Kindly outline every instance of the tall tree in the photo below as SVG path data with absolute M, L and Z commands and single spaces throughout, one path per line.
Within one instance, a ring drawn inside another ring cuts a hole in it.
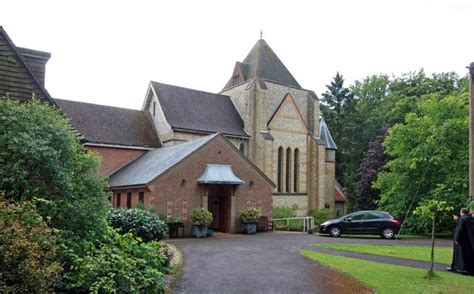
M 355 194 L 354 210 L 372 210 L 377 208 L 380 197 L 380 191 L 371 186 L 376 179 L 379 172 L 383 169 L 389 158 L 385 153 L 382 145 L 387 135 L 388 128 L 384 127 L 381 131 L 381 134 L 374 141 L 369 144 L 369 149 L 365 154 L 364 158 L 357 172 L 358 179 Z
M 467 106 L 469 95 L 465 92 L 457 95 L 446 96 L 439 94 L 431 94 L 423 96 L 416 104 L 416 111 L 407 114 L 403 124 L 398 124 L 391 128 L 384 144 L 385 152 L 394 158 L 386 164 L 387 170 L 380 172 L 374 186 L 382 191 L 380 203 L 380 207 L 390 211 L 395 215 L 402 218 L 408 213 L 407 209 L 416 207 L 423 200 L 433 199 L 446 201 L 450 206 L 461 207 L 465 202 L 465 196 L 468 192 L 468 111 Z M 431 224 L 422 218 L 411 218 L 407 220 L 408 228 L 420 232 L 429 228 Z M 445 217 L 441 220 L 442 228 L 450 228 L 451 222 L 450 217 Z
M 335 142 L 338 147 L 336 154 L 336 177 L 341 184 L 345 186 L 353 181 L 347 179 L 346 175 L 351 176 L 344 173 L 345 168 L 343 164 L 347 163 L 351 153 L 351 142 L 356 134 L 353 130 L 353 119 L 350 119 L 354 113 L 355 103 L 353 99 L 353 96 L 349 89 L 344 86 L 344 80 L 342 75 L 338 71 L 330 84 L 326 86 L 327 88 L 326 92 L 322 95 L 323 99 L 321 107 L 321 110 Z

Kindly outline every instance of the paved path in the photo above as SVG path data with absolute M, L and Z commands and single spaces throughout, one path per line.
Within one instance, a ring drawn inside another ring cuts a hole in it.
M 275 232 L 273 233 L 261 233 L 254 235 L 228 235 L 221 237 L 202 239 L 180 239 L 170 241 L 183 250 L 185 261 L 183 272 L 177 283 L 175 293 L 326 293 L 371 293 L 371 291 L 345 274 L 330 269 L 297 254 L 300 248 L 322 251 L 311 246 L 315 243 L 325 244 L 332 243 L 351 243 L 392 245 L 394 240 L 385 240 L 378 238 L 333 238 L 299 233 Z M 389 263 L 394 263 L 417 267 L 425 265 L 410 261 L 402 260 L 395 261 L 390 257 L 386 258 L 368 254 L 349 253 L 336 250 L 327 250 L 327 253 L 347 254 L 353 257 Z M 430 246 L 430 240 L 423 239 L 402 239 L 397 242 L 402 245 L 409 245 Z M 452 244 L 450 240 L 439 240 L 436 246 L 448 246 Z
M 427 262 L 414 260 L 398 258 L 387 256 L 378 255 L 362 253 L 340 250 L 328 248 L 320 248 L 312 246 L 307 246 L 302 249 L 309 250 L 324 253 L 347 257 L 367 260 L 377 262 L 385 263 L 389 264 L 406 266 L 418 268 L 427 269 L 430 267 L 430 262 Z M 444 264 L 434 263 L 434 270 L 445 271 L 449 264 Z

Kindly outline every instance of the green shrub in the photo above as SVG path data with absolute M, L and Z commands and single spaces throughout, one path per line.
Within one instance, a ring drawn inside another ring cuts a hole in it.
M 28 292 L 46 292 L 54 279 L 58 277 L 62 270 L 61 265 L 56 261 L 57 255 L 57 251 L 59 247 L 57 237 L 35 210 L 35 206 L 31 203 L 15 204 L 0 200 L 0 292 L 5 293 Z
M 241 211 L 241 221 L 245 223 L 253 223 L 258 222 L 258 221 L 260 217 L 260 211 L 256 208 L 247 208 Z
M 141 238 L 144 242 L 148 242 L 154 240 L 158 241 L 168 237 L 168 227 L 158 216 L 147 211 L 138 209 L 126 209 L 120 208 L 118 209 L 112 209 L 109 211 L 108 218 L 110 225 L 114 228 L 118 229 L 122 233 L 131 233 L 135 236 Z
M 106 213 L 110 205 L 104 192 L 105 180 L 96 173 L 101 159 L 94 153 L 85 151 L 76 134 L 65 117 L 56 109 L 48 105 L 35 100 L 30 103 L 21 103 L 16 100 L 0 98 L 0 193 L 5 199 L 17 202 L 30 201 L 41 199 L 37 204 L 37 212 L 45 218 L 49 218 L 52 227 L 62 230 L 66 230 L 85 239 L 92 240 L 105 232 L 107 226 Z
M 207 210 L 203 208 L 195 208 L 191 213 L 190 217 L 193 225 L 208 225 L 212 222 L 213 218 L 213 217 L 212 213 Z
M 163 253 L 163 249 L 160 243 L 153 241 L 146 243 L 141 242 L 134 237 L 131 233 L 121 235 L 114 230 L 110 229 L 107 237 L 107 241 L 98 245 L 98 246 L 91 243 L 85 243 L 83 247 L 83 254 L 79 255 L 74 254 L 74 250 L 65 250 L 71 263 L 70 269 L 64 276 L 63 280 L 56 284 L 56 290 L 65 292 L 122 293 L 134 292 L 153 293 L 160 293 L 164 292 L 163 273 L 170 271 L 166 266 L 169 262 L 169 256 Z
M 274 206 L 273 209 L 273 217 L 274 219 L 283 218 L 296 217 L 297 214 L 296 213 L 298 207 L 297 204 L 294 204 L 290 206 Z
M 316 226 L 321 224 L 326 221 L 330 218 L 330 214 L 331 212 L 329 208 L 323 208 L 319 210 L 319 211 L 315 209 L 312 209 L 308 211 L 308 216 L 310 216 L 314 217 L 315 225 Z

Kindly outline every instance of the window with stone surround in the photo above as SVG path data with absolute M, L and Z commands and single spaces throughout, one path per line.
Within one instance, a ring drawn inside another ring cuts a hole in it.
M 240 143 L 239 147 L 239 151 L 243 154 L 245 155 L 245 152 L 244 154 L 245 150 L 245 147 L 243 143 Z
M 278 177 L 277 182 L 277 192 L 282 192 L 282 174 L 283 156 L 283 148 L 281 147 L 279 147 L 278 151 L 278 155 L 277 162 L 278 160 L 277 173 Z
M 285 191 L 288 193 L 292 191 L 290 191 L 291 185 L 290 186 L 291 180 L 291 174 L 290 176 L 291 170 L 290 168 L 291 162 L 290 156 L 291 158 L 291 149 L 289 148 L 287 148 L 286 153 L 286 157 L 285 176 Z
M 296 149 L 294 151 L 294 192 L 298 192 L 299 172 L 299 151 L 300 150 Z

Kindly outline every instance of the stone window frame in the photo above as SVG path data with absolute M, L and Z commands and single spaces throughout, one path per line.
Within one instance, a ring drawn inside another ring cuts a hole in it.
M 291 193 L 291 156 L 292 154 L 291 149 L 289 146 L 286 150 L 285 173 L 285 192 L 290 193 Z
M 294 171 L 293 177 L 294 183 L 293 192 L 298 193 L 299 189 L 299 149 L 297 148 L 295 148 L 294 153 Z
M 283 189 L 282 190 L 283 182 L 283 147 L 280 146 L 278 149 L 277 162 L 277 192 L 281 193 Z

